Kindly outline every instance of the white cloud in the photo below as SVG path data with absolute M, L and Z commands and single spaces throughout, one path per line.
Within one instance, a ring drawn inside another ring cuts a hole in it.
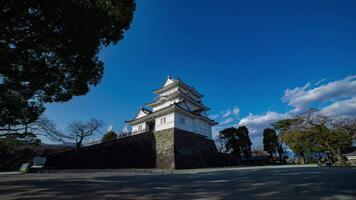
M 314 103 L 321 103 L 328 102 L 342 98 L 348 98 L 356 96 L 356 75 L 352 76 L 349 76 L 341 80 L 334 81 L 318 87 L 312 88 L 310 83 L 308 83 L 303 87 L 297 87 L 293 89 L 289 89 L 285 90 L 282 100 L 294 108 L 291 112 L 297 113 L 307 109 Z
M 356 117 L 356 97 L 353 97 L 353 98 L 345 100 L 337 101 L 321 109 L 320 112 L 321 114 L 329 116 L 333 116 L 350 117 Z
M 239 107 L 235 107 L 232 111 L 233 114 L 235 115 L 239 115 L 240 113 L 240 108 Z
M 218 118 L 220 116 L 217 114 L 215 115 L 209 115 L 209 118 L 214 120 Z
M 231 116 L 232 115 L 238 116 L 240 113 L 240 108 L 235 106 L 233 109 L 229 109 L 226 111 L 221 113 L 224 113 L 222 114 L 222 118 L 226 118 Z
M 249 130 L 249 131 L 252 136 L 256 136 L 260 134 L 262 134 L 263 129 L 266 128 L 270 127 L 270 124 L 275 121 L 288 117 L 288 114 L 286 114 L 275 112 L 269 111 L 265 114 L 259 115 L 255 115 L 251 113 L 247 116 L 241 119 L 239 123 L 236 125 L 241 126 L 246 126 Z
M 107 129 L 107 133 L 108 132 L 113 130 L 113 126 L 110 124 Z
M 225 119 L 221 122 L 218 124 L 222 125 L 226 125 L 234 121 L 234 119 L 232 118 L 227 118 Z
M 327 80 L 324 78 L 320 80 L 313 84 L 316 86 L 321 85 L 321 83 L 325 82 Z
M 232 112 L 230 111 L 232 110 L 227 110 L 222 116 L 222 118 L 225 118 L 230 116 Z
M 264 114 L 249 114 L 245 117 L 239 119 L 240 109 L 237 107 L 223 111 L 219 114 L 214 116 L 216 120 L 221 121 L 219 125 L 213 128 L 213 136 L 216 137 L 219 131 L 235 123 L 234 127 L 245 125 L 249 130 L 251 139 L 255 147 L 262 144 L 262 135 L 264 129 L 270 127 L 271 123 L 281 119 L 292 117 L 297 114 L 308 109 L 312 106 L 315 106 L 320 109 L 320 113 L 324 115 L 332 115 L 348 117 L 356 117 L 356 75 L 352 75 L 340 80 L 332 81 L 334 82 L 325 83 L 326 79 L 323 79 L 314 84 L 307 83 L 302 87 L 297 87 L 293 89 L 289 89 L 285 90 L 282 100 L 290 106 L 292 106 L 292 109 L 286 112 L 281 113 L 281 112 L 268 111 Z
M 274 122 L 281 119 L 288 118 L 288 114 L 284 113 L 280 113 L 271 111 L 268 111 L 267 113 L 259 115 L 255 115 L 251 113 L 247 116 L 241 119 L 238 124 L 234 125 L 237 126 L 245 126 L 248 128 L 250 137 L 254 147 L 258 147 L 262 145 L 263 134 L 263 130 L 270 127 L 272 122 Z
M 239 120 L 240 108 L 236 106 L 234 107 L 220 112 L 219 114 L 209 115 L 209 119 L 210 118 L 219 122 L 219 124 L 218 125 L 213 127 L 212 132 L 213 138 L 216 138 L 218 134 L 218 132 L 225 128 L 230 127 L 237 123 Z

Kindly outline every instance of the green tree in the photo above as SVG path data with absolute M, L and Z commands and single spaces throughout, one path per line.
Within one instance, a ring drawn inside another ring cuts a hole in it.
M 87 94 L 91 86 L 95 86 L 102 80 L 104 63 L 98 59 L 98 53 L 101 48 L 111 44 L 115 44 L 123 38 L 124 31 L 128 29 L 133 17 L 135 6 L 134 0 L 70 0 L 50 1 L 30 0 L 32 1 L 13 0 L 0 2 L 0 125 L 0 134 L 23 131 L 23 127 L 36 121 L 45 109 L 45 103 L 58 102 L 66 102 L 74 96 Z
M 293 120 L 293 123 L 290 124 L 288 128 L 282 136 L 287 145 L 295 152 L 299 153 L 314 152 L 329 152 L 332 157 L 332 160 L 337 162 L 338 165 L 347 165 L 346 158 L 342 154 L 343 151 L 351 146 L 352 142 L 352 132 L 347 131 L 343 128 L 339 126 L 339 123 L 335 123 L 335 117 L 331 118 L 326 116 L 320 115 L 318 111 L 311 110 Z
M 317 152 L 316 147 L 314 144 L 315 139 L 313 138 L 314 136 L 313 134 L 309 133 L 300 132 L 296 131 L 291 131 L 287 134 L 285 134 L 284 133 L 283 138 L 285 142 L 292 151 L 297 154 L 302 158 L 302 164 L 306 163 L 305 162 L 305 153 Z
M 113 131 L 109 131 L 103 135 L 102 140 L 103 143 L 106 142 L 112 141 L 117 139 L 118 137 L 118 135 Z
M 273 158 L 273 154 L 275 154 L 278 146 L 278 138 L 276 133 L 274 129 L 269 128 L 265 128 L 263 132 L 263 140 L 264 150 L 270 154 L 271 159 Z
M 285 160 L 283 158 L 284 150 L 283 145 L 284 143 L 282 135 L 288 130 L 288 126 L 289 127 L 296 122 L 296 119 L 283 119 L 276 122 L 271 123 L 271 125 L 276 132 L 277 133 L 278 143 L 276 149 L 278 153 L 279 161 L 279 163 L 285 162 Z M 303 157 L 304 159 L 304 154 Z

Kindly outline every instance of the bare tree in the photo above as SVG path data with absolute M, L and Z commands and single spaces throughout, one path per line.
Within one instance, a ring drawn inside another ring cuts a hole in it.
M 350 134 L 353 138 L 354 139 L 356 139 L 356 118 L 346 118 L 340 117 L 330 121 L 330 123 L 331 125 L 344 131 L 345 132 Z
M 29 134 L 29 133 L 33 134 L 37 136 L 45 137 L 50 140 L 52 141 L 56 141 L 63 142 L 66 136 L 66 135 L 62 133 L 58 128 L 57 130 L 56 124 L 45 116 L 43 116 L 31 123 L 25 125 L 21 125 L 14 127 L 9 128 L 8 130 L 0 129 L 0 137 L 15 136 L 20 137 L 23 135 Z
M 52 141 L 59 142 L 65 142 L 66 139 L 69 139 L 61 130 L 57 128 L 56 124 L 51 120 L 46 117 L 41 117 L 29 127 L 29 129 L 30 131 L 38 136 L 45 137 L 50 140 Z
M 96 134 L 101 133 L 100 129 L 103 125 L 103 122 L 100 120 L 95 119 L 91 119 L 91 120 L 85 123 L 79 122 L 74 122 L 70 123 L 67 130 L 66 137 L 71 139 L 74 140 L 75 140 L 77 150 L 78 149 L 82 147 L 82 144 L 85 139 L 90 137 Z

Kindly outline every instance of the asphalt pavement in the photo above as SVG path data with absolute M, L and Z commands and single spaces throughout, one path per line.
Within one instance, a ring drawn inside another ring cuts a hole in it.
M 147 171 L 133 170 L 104 171 L 96 170 L 77 172 L 72 171 L 52 173 L 20 174 L 0 174 L 0 200 L 41 199 L 81 199 L 85 200 L 94 199 L 314 199 L 356 199 L 356 168 L 350 168 L 286 167 L 267 167 L 210 169 L 178 171 L 174 174 L 162 173 L 151 173 Z

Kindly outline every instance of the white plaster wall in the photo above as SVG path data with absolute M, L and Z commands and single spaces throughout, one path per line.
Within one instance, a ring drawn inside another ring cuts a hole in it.
M 171 101 L 166 102 L 163 104 L 156 107 L 153 107 L 152 110 L 154 112 L 160 110 L 169 106 L 180 101 L 180 100 L 181 99 L 177 98 Z
M 176 113 L 175 116 L 175 127 L 179 129 L 187 131 L 194 132 L 193 127 L 193 119 L 191 117 L 183 115 L 179 113 Z M 180 120 L 180 118 L 184 118 L 185 119 L 185 123 L 182 123 Z
M 202 120 L 198 119 L 197 122 L 198 120 L 198 127 L 197 129 L 198 133 L 199 133 L 206 136 L 210 139 L 212 138 L 211 129 L 211 125 L 210 125 L 206 122 Z
M 211 127 L 209 124 L 202 120 L 198 118 L 194 118 L 178 113 L 176 113 L 175 116 L 175 127 L 179 129 L 195 133 L 203 135 L 210 139 L 212 138 L 211 133 Z M 182 116 L 185 120 L 185 122 L 183 124 L 180 119 Z
M 167 129 L 174 128 L 175 124 L 175 113 L 171 113 L 171 114 L 166 115 L 155 119 L 155 131 L 158 131 Z M 161 119 L 165 117 L 166 118 L 166 122 L 162 124 L 161 123 Z
M 145 113 L 141 110 L 140 110 L 136 117 L 136 119 L 140 118 L 147 115 L 146 113 Z
M 132 126 L 132 134 L 136 134 L 141 133 L 146 131 L 146 123 L 142 123 L 137 125 Z M 141 125 L 142 125 L 142 129 L 140 132 L 139 127 Z

